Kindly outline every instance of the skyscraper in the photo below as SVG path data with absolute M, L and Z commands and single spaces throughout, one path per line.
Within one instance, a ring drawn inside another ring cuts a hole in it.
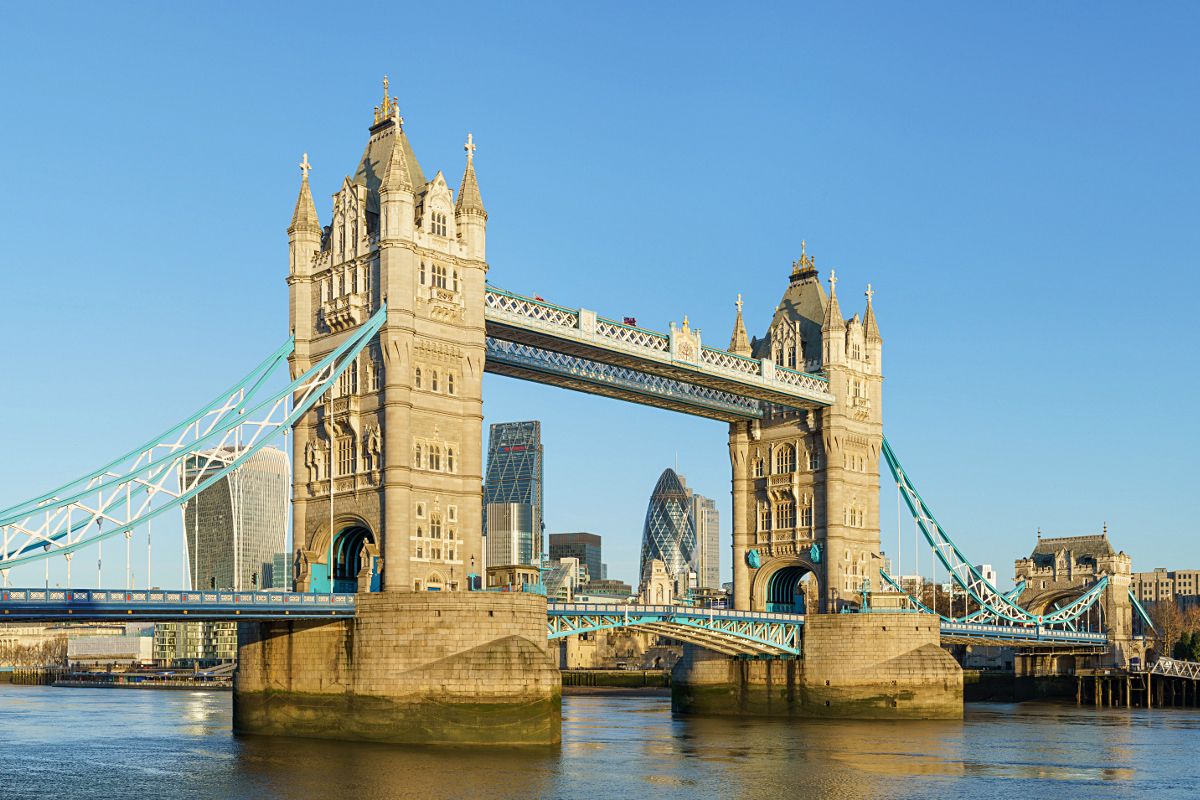
M 705 588 L 720 589 L 719 524 L 719 513 L 714 500 L 693 492 L 691 509 L 696 539 L 696 550 L 695 571 L 698 577 L 698 585 Z
M 657 559 L 663 562 L 668 574 L 677 586 L 686 585 L 688 575 L 693 569 L 696 546 L 696 533 L 692 517 L 692 498 L 680 475 L 668 468 L 661 475 L 650 497 L 644 523 L 639 580 L 645 585 L 653 571 L 652 562 Z
M 601 536 L 584 532 L 573 532 L 571 533 L 549 533 L 549 556 L 552 562 L 566 558 L 576 558 L 587 567 L 591 580 L 602 580 L 604 575 L 601 552 Z
M 543 552 L 543 450 L 540 437 L 540 421 L 491 424 L 489 433 L 488 456 L 484 493 L 484 532 L 490 537 L 487 546 L 487 562 L 489 567 L 523 564 L 535 565 L 539 563 Z M 493 560 L 493 553 L 517 557 L 517 562 L 501 563 Z M 503 514 L 502 523 L 493 524 L 490 518 L 493 512 Z M 492 541 L 491 535 L 501 537 L 502 541 Z M 503 510 L 500 506 L 520 506 Z
M 198 589 L 210 588 L 248 590 L 268 586 L 275 581 L 277 555 L 286 552 L 285 536 L 289 493 L 288 457 L 283 451 L 264 446 L 238 468 L 201 492 L 185 504 L 183 513 L 188 564 L 192 586 Z M 181 480 L 185 487 L 194 485 L 206 475 L 217 472 L 240 453 L 235 447 L 226 447 L 188 455 Z

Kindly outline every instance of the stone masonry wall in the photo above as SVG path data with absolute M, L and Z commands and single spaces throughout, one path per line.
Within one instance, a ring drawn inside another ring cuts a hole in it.
M 546 637 L 545 599 L 534 595 L 387 592 L 359 595 L 354 620 L 244 623 L 239 626 L 239 668 L 235 677 L 234 727 L 238 732 L 311 737 L 421 743 L 549 744 L 559 742 L 561 677 Z
M 803 637 L 803 659 L 753 661 L 734 659 L 689 645 L 673 677 L 673 705 L 677 711 L 691 713 L 815 717 L 828 716 L 874 718 L 960 718 L 963 712 L 962 671 L 952 657 L 939 646 L 938 619 L 929 615 L 873 613 L 867 614 L 813 614 L 807 618 Z

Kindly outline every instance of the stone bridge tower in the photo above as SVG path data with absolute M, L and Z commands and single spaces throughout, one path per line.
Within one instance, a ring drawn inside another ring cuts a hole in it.
M 793 266 L 790 281 L 765 337 L 748 341 L 739 303 L 730 350 L 738 354 L 771 360 L 780 367 L 820 373 L 827 377 L 836 402 L 829 408 L 807 411 L 770 408 L 762 421 L 731 424 L 729 443 L 733 477 L 733 565 L 735 606 L 740 609 L 830 611 L 859 603 L 864 580 L 879 589 L 879 465 L 882 441 L 882 342 L 868 285 L 864 317 L 842 318 L 836 292 L 836 275 L 830 271 L 828 296 L 821 285 L 813 259 L 803 252 Z M 816 589 L 803 590 L 801 580 L 810 573 L 816 578 Z
M 1042 537 L 1039 531 L 1037 544 L 1030 556 L 1015 561 L 1015 581 L 1025 581 L 1025 588 L 1016 601 L 1032 613 L 1043 614 L 1070 603 L 1104 577 L 1108 577 L 1108 587 L 1102 600 L 1103 624 L 1108 633 L 1110 645 L 1107 665 L 1124 666 L 1130 657 L 1141 657 L 1143 648 L 1136 645 L 1133 635 L 1133 610 L 1129 595 L 1132 578 L 1130 556 L 1111 547 L 1106 528 L 1102 534 L 1065 537 Z M 1045 663 L 1018 665 L 1031 672 L 1042 671 L 1055 665 L 1048 659 L 1041 659 Z M 1023 657 L 1027 662 L 1037 657 Z
M 294 428 L 294 537 L 297 549 L 296 589 L 314 591 L 466 589 L 468 576 L 481 568 L 481 382 L 484 360 L 485 213 L 473 166 L 474 143 L 468 134 L 465 171 L 456 197 L 440 171 L 427 180 L 407 138 L 396 101 L 389 97 L 385 78 L 383 101 L 375 110 L 365 151 L 353 174 L 345 178 L 333 196 L 331 222 L 321 227 L 308 183 L 309 163 L 305 155 L 300 192 L 290 226 L 290 320 L 296 343 L 290 366 L 296 375 L 317 362 L 386 302 L 388 316 L 377 341 L 364 351 L 326 398 Z

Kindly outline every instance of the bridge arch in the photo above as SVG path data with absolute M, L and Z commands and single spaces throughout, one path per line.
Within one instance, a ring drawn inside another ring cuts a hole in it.
M 369 591 L 379 591 L 381 586 L 380 563 L 378 558 L 380 553 L 380 541 L 372 525 L 360 516 L 351 514 L 341 514 L 334 518 L 332 528 L 326 523 L 323 530 L 314 537 L 313 560 L 311 564 L 312 576 L 309 590 L 320 593 L 330 591 L 330 580 L 334 593 L 356 593 L 359 589 L 359 580 L 364 568 L 370 569 Z
M 770 560 L 757 570 L 751 586 L 751 610 L 793 613 L 816 613 L 821 610 L 819 606 L 823 591 L 820 570 L 810 560 L 800 557 L 783 557 Z

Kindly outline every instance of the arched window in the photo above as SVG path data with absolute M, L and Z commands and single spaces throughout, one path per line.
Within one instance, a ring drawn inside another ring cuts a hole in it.
M 414 380 L 415 388 L 422 388 L 422 372 L 420 367 L 416 367 L 414 374 Z
M 789 444 L 785 444 L 780 446 L 776 451 L 775 458 L 775 473 L 790 473 L 795 471 L 796 467 L 795 448 Z
M 441 450 L 439 446 L 435 445 L 431 445 L 429 449 L 429 469 L 437 471 L 440 471 L 441 467 Z
M 446 471 L 453 473 L 455 469 L 454 457 L 454 453 L 453 449 L 448 447 L 446 454 Z
M 789 529 L 795 527 L 795 507 L 793 503 L 789 502 L 779 503 L 776 509 L 776 527 L 780 529 Z
M 797 365 L 796 352 L 796 348 L 793 346 L 789 346 L 787 358 L 787 367 L 795 369 Z
M 458 293 L 459 289 L 459 276 L 457 270 L 452 270 L 452 290 Z
M 814 471 L 820 469 L 820 456 L 818 451 L 815 446 L 808 452 L 808 467 L 810 471 Z
M 431 518 L 430 529 L 430 537 L 433 539 L 442 539 L 442 521 L 440 515 L 435 515 Z
M 801 514 L 801 522 L 800 520 L 801 527 L 810 528 L 813 526 L 813 507 L 809 506 L 803 508 Z
M 447 375 L 447 390 L 448 394 L 453 395 L 455 394 L 455 388 L 454 375 L 451 373 Z
M 438 374 L 436 370 L 431 373 L 431 391 L 437 392 L 439 387 Z
M 421 444 L 417 443 L 414 449 L 414 468 L 422 468 L 423 464 L 423 450 Z
M 766 503 L 760 505 L 759 522 L 759 526 L 760 530 L 767 531 L 771 530 L 771 513 L 770 508 Z
M 443 289 L 447 289 L 447 268 L 443 265 L 434 264 L 432 267 L 432 285 L 437 288 Z
M 760 455 L 755 458 L 754 465 L 754 477 L 759 478 L 764 477 L 765 468 L 763 459 Z

